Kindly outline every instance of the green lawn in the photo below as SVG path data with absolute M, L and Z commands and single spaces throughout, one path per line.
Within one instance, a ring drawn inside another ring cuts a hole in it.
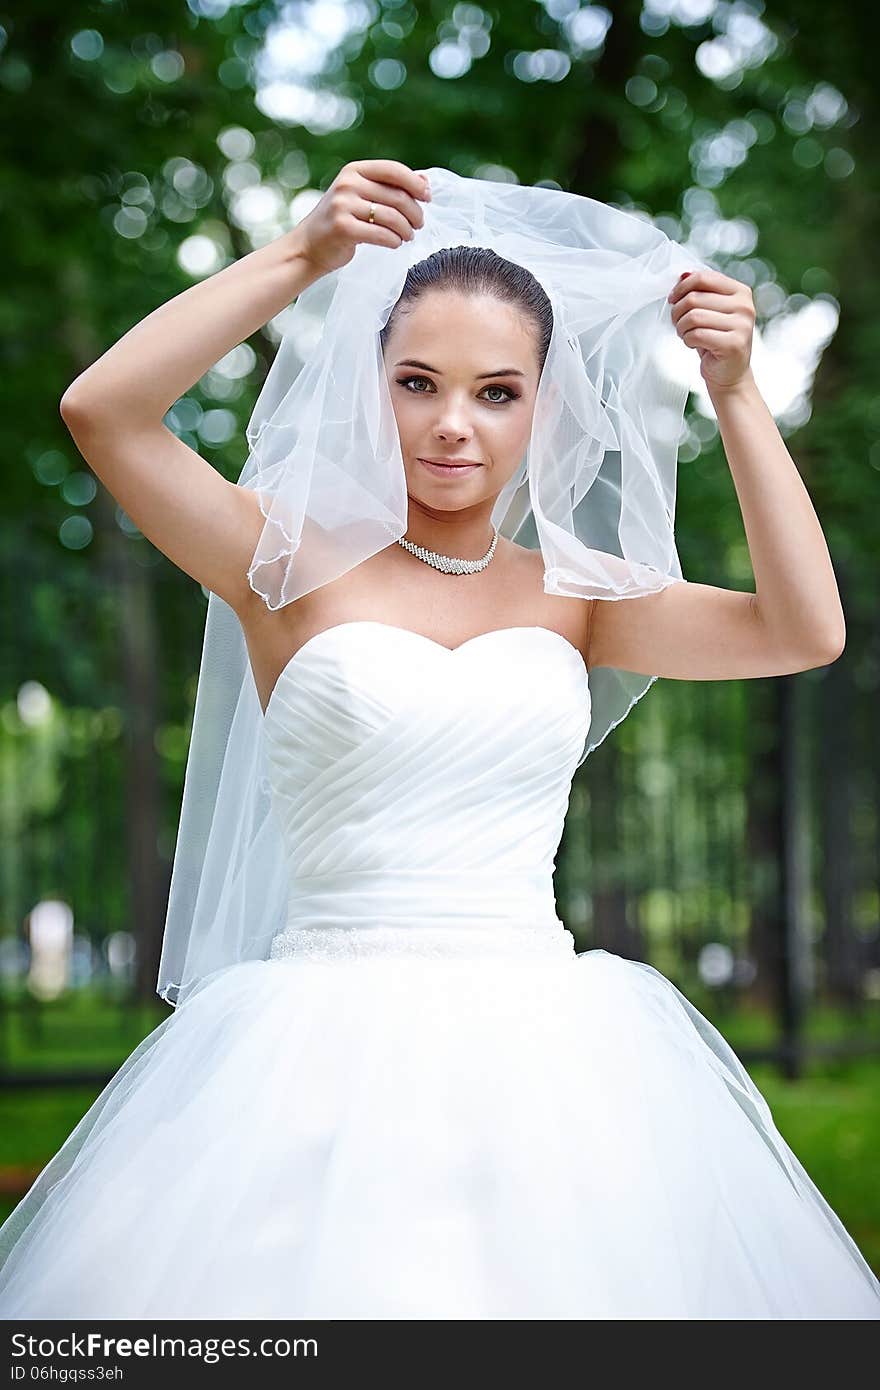
M 807 1076 L 796 1082 L 784 1082 L 774 1069 L 763 1064 L 749 1066 L 749 1073 L 767 1100 L 778 1128 L 800 1161 L 856 1241 L 873 1270 L 880 1276 L 880 1097 L 880 1057 L 811 1066 Z
M 880 1273 L 880 1056 L 810 1064 L 805 1077 L 794 1083 L 783 1080 L 773 1066 L 763 1063 L 749 1064 L 750 1073 L 768 1101 L 780 1131 L 860 1247 L 875 1272 Z M 159 1004 L 134 1011 L 84 998 L 56 1002 L 29 1020 L 16 1011 L 0 1013 L 3 1067 L 51 1069 L 81 1067 L 105 1068 L 109 1075 L 151 1029 L 169 1015 Z M 101 1090 L 97 1087 L 53 1087 L 0 1091 L 0 1168 L 23 1165 L 42 1166 L 60 1146 Z M 772 1036 L 772 1022 L 755 1015 L 716 1015 L 713 1020 L 734 1048 L 752 1046 Z M 810 1027 L 810 1036 L 825 1039 L 845 1035 L 848 1021 L 828 1010 L 817 1010 Z M 0 1197 L 0 1219 L 12 1211 L 14 1197 Z M 861 1035 L 875 1032 L 873 1015 L 858 1028 Z

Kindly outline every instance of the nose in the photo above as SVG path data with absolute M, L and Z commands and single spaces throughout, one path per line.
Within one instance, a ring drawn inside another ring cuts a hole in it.
M 473 437 L 473 429 L 460 412 L 448 408 L 443 416 L 436 422 L 433 432 L 436 438 L 445 442 L 455 441 L 461 443 Z

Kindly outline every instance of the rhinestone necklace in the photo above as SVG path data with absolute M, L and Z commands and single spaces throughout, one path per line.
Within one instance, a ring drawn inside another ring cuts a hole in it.
M 397 537 L 397 542 L 415 556 L 435 568 L 445 573 L 456 574 L 469 574 L 479 572 L 487 566 L 494 554 L 498 537 L 498 529 L 493 527 L 494 533 L 492 543 L 483 557 L 475 560 L 449 556 L 428 549 L 401 537 Z

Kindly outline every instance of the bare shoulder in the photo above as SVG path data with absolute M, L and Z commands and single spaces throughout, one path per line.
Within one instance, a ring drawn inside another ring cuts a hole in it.
M 508 564 L 520 566 L 524 574 L 530 574 L 541 581 L 544 573 L 544 563 L 543 554 L 540 549 L 523 546 L 506 538 L 499 538 L 499 548 L 503 544 Z
M 594 599 L 585 600 L 578 597 L 545 593 L 544 585 L 545 563 L 542 550 L 509 542 L 508 561 L 526 599 L 526 606 L 530 614 L 530 622 L 556 630 L 579 651 L 590 670 L 590 642 L 593 612 L 596 604 Z

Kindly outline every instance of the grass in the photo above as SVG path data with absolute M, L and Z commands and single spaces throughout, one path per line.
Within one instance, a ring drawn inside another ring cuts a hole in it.
M 784 1081 L 768 1064 L 752 1064 L 748 1071 L 766 1098 L 778 1129 L 860 1248 L 874 1272 L 880 1275 L 880 1185 L 877 1180 L 880 1157 L 880 1058 L 811 1064 L 805 1076 L 795 1082 Z

